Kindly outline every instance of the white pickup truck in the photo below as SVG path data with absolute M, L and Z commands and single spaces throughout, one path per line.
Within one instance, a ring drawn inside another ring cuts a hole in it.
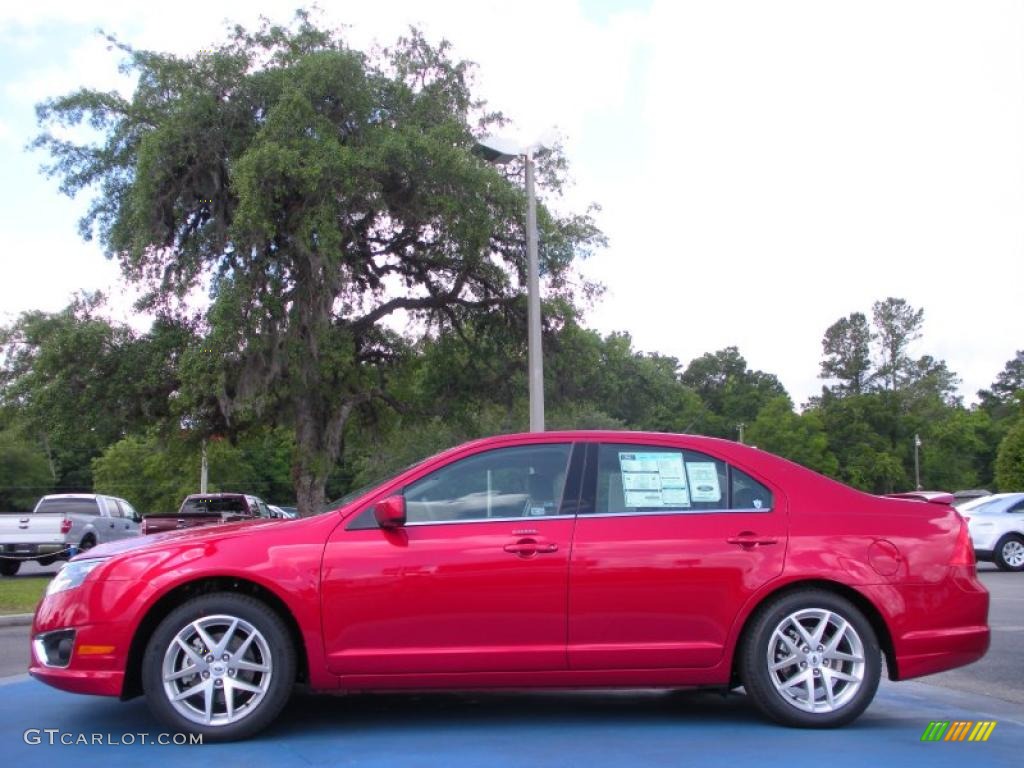
M 9 513 L 0 515 L 0 576 L 14 576 L 24 561 L 34 560 L 43 565 L 49 565 L 58 560 L 67 559 L 78 552 L 102 543 L 140 535 L 139 524 L 141 517 L 126 500 L 110 496 L 95 494 L 58 494 L 45 496 L 39 501 L 32 513 Z

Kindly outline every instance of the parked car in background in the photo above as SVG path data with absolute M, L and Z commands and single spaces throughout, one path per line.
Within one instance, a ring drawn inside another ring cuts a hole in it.
M 268 505 L 269 508 L 273 516 L 282 519 L 294 519 L 299 517 L 297 507 L 273 505 Z
M 30 673 L 64 690 L 129 698 L 144 693 L 154 714 L 171 730 L 202 734 L 207 741 L 246 738 L 269 724 L 284 707 L 296 682 L 321 691 L 529 687 L 740 687 L 768 717 L 794 727 L 834 727 L 855 720 L 873 700 L 883 667 L 897 681 L 966 665 L 982 657 L 989 646 L 988 593 L 978 580 L 967 525 L 948 504 L 871 496 L 753 447 L 710 437 L 608 431 L 507 435 L 468 443 L 432 457 L 309 518 L 218 526 L 103 546 L 73 560 L 51 586 L 34 616 Z
M 0 576 L 15 576 L 23 562 L 33 560 L 45 566 L 68 558 L 78 551 L 87 550 L 98 544 L 138 536 L 140 532 L 140 517 L 130 503 L 121 498 L 97 494 L 52 494 L 41 498 L 31 513 L 11 513 L 0 516 Z
M 177 513 L 146 515 L 142 522 L 142 534 L 151 534 L 200 526 L 268 518 L 274 517 L 267 505 L 259 498 L 251 495 L 239 493 L 205 493 L 186 496 Z
M 969 505 L 961 506 L 959 512 L 967 519 L 976 557 L 981 560 L 994 562 L 999 569 L 1006 571 L 1024 571 L 1024 493 L 1000 493 L 976 500 Z
M 960 510 L 964 505 L 976 500 L 982 498 L 992 495 L 992 492 L 986 489 L 970 489 L 968 490 L 960 490 L 953 493 L 954 499 L 953 505 Z

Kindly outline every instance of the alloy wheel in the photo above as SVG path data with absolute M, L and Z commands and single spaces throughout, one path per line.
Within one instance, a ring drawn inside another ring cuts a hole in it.
M 201 725 L 224 726 L 240 721 L 256 709 L 270 687 L 273 676 L 273 664 L 269 645 L 263 634 L 250 622 L 235 616 L 219 614 L 198 618 L 180 629 L 166 649 L 161 670 L 164 690 L 170 705 L 185 719 Z
M 794 611 L 777 624 L 769 641 L 766 658 L 770 680 L 784 701 L 802 711 L 812 713 L 829 713 L 840 709 L 853 699 L 865 680 L 865 651 L 862 639 L 851 623 L 838 613 L 826 609 L 811 608 Z
M 1024 543 L 1016 539 L 1011 539 L 1002 546 L 1001 555 L 1004 561 L 1012 568 L 1019 568 L 1024 567 Z

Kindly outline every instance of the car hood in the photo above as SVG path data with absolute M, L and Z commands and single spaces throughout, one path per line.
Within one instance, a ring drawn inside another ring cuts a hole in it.
M 160 549 L 168 544 L 199 543 L 230 538 L 242 534 L 249 534 L 264 530 L 270 527 L 288 524 L 288 520 L 271 519 L 267 520 L 250 521 L 195 527 L 139 536 L 98 545 L 76 556 L 75 560 L 114 556 L 129 553 L 137 553 Z

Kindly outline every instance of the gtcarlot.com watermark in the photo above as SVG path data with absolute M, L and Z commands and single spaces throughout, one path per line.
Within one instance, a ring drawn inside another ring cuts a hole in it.
M 167 733 L 152 734 L 147 732 L 129 733 L 91 733 L 64 731 L 54 728 L 39 729 L 32 728 L 24 731 L 23 736 L 24 742 L 29 745 L 98 746 L 165 745 L 194 745 L 203 743 L 203 734 Z

